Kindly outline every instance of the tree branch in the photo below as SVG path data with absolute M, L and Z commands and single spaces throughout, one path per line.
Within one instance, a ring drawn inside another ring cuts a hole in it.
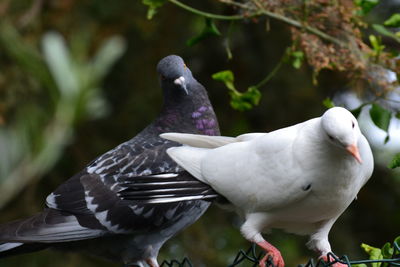
M 278 63 L 276 65 L 270 73 L 268 73 L 268 75 L 256 85 L 254 86 L 258 89 L 263 86 L 271 80 L 276 74 L 282 66 L 284 62 L 286 57 L 287 57 L 287 49 L 285 49 L 285 51 Z
M 167 0 L 170 2 L 190 12 L 207 18 L 221 20 L 240 20 L 245 19 L 251 17 L 258 16 L 262 13 L 261 12 L 257 12 L 253 14 L 249 15 L 234 15 L 230 16 L 215 14 L 210 13 L 202 11 L 199 10 L 189 6 L 177 0 Z
M 326 40 L 341 46 L 345 46 L 345 43 L 340 40 L 329 35 L 313 27 L 306 25 L 303 24 L 298 21 L 292 19 L 269 11 L 264 8 L 258 0 L 252 0 L 252 1 L 258 8 L 261 13 L 267 16 L 281 21 L 298 28 L 303 29 Z
M 212 19 L 225 20 L 240 20 L 252 17 L 263 15 L 283 22 L 297 28 L 303 29 L 313 34 L 318 36 L 323 39 L 341 46 L 346 46 L 346 44 L 340 40 L 329 35 L 313 27 L 303 24 L 300 22 L 282 15 L 271 12 L 265 9 L 258 0 L 252 0 L 259 10 L 250 10 L 255 13 L 248 15 L 236 15 L 228 16 L 210 13 L 198 10 L 183 3 L 178 0 L 167 0 L 170 2 L 192 13 L 208 18 Z M 238 5 L 238 3 L 227 0 L 219 0 L 222 2 L 233 5 Z M 248 6 L 244 6 L 243 4 L 239 4 L 241 8 L 249 10 L 251 8 Z

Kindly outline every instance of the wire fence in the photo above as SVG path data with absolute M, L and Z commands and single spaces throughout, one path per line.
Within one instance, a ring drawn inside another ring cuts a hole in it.
M 301 264 L 297 267 L 327 267 L 332 266 L 336 263 L 344 264 L 348 266 L 369 267 L 387 267 L 400 266 L 400 244 L 394 241 L 393 246 L 393 251 L 389 258 L 378 259 L 370 260 L 372 259 L 360 260 L 350 260 L 346 255 L 339 257 L 331 253 L 328 254 L 328 263 L 320 259 L 318 260 L 311 259 L 305 264 Z M 257 252 L 256 245 L 253 244 L 248 250 L 240 250 L 237 254 L 232 263 L 227 266 L 228 267 L 244 266 L 249 267 L 257 267 L 260 259 L 264 256 L 263 252 Z M 187 258 L 185 258 L 181 261 L 174 260 L 168 261 L 163 261 L 160 267 L 194 267 L 193 263 Z M 266 267 L 275 267 L 270 258 L 266 263 Z

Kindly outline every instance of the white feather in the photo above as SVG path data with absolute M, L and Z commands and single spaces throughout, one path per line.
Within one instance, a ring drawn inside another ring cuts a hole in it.
M 256 138 L 261 137 L 266 135 L 266 133 L 246 133 L 248 134 L 243 134 L 236 137 L 237 140 L 240 141 L 248 141 Z
M 50 243 L 57 242 L 63 242 L 68 241 L 81 240 L 87 238 L 92 238 L 100 236 L 104 231 L 100 230 L 89 229 L 81 226 L 78 222 L 75 216 L 64 216 L 63 219 L 65 221 L 55 224 L 45 224 L 37 228 L 33 228 L 29 230 L 24 230 L 23 232 L 17 231 L 14 239 L 9 241 L 36 242 Z
M 9 250 L 17 247 L 23 245 L 23 243 L 2 243 L 4 244 L 0 244 L 0 252 Z
M 161 137 L 168 140 L 175 141 L 182 144 L 202 148 L 214 148 L 239 141 L 236 138 L 232 137 L 218 136 L 198 135 L 194 134 L 176 133 L 164 133 L 159 136 Z
M 191 147 L 187 146 L 182 146 L 180 147 L 175 147 L 167 149 L 167 153 L 170 157 L 191 174 L 198 179 L 206 183 L 203 179 L 201 172 L 201 162 L 203 158 L 207 153 L 208 149 L 204 148 Z

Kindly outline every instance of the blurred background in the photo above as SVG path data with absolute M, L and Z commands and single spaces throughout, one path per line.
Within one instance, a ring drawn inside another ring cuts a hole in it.
M 248 132 L 269 131 L 319 116 L 325 111 L 328 97 L 336 104 L 355 109 L 374 98 L 381 88 L 363 88 L 355 90 L 344 72 L 325 70 L 320 72 L 316 81 L 313 69 L 304 61 L 299 65 L 279 63 L 292 41 L 289 27 L 281 22 L 259 18 L 217 24 L 220 34 L 210 34 L 197 43 L 192 40 L 204 30 L 205 19 L 167 2 L 150 21 L 147 17 L 148 8 L 140 1 L 0 0 L 0 223 L 34 214 L 43 208 L 46 196 L 61 183 L 83 168 L 94 158 L 136 135 L 158 114 L 163 101 L 155 66 L 161 58 L 170 54 L 180 55 L 196 77 L 207 89 L 217 115 L 223 135 L 233 136 Z M 400 235 L 400 172 L 386 167 L 394 155 L 400 151 L 400 123 L 394 115 L 399 111 L 399 91 L 393 87 L 389 94 L 390 100 L 382 104 L 389 113 L 390 124 L 386 131 L 376 126 L 369 116 L 370 105 L 365 105 L 359 116 L 360 124 L 374 149 L 376 163 L 373 177 L 361 191 L 358 198 L 338 220 L 330 234 L 332 249 L 339 255 L 347 254 L 351 259 L 364 259 L 368 257 L 359 246 L 363 242 L 378 247 Z M 247 249 L 250 245 L 239 233 L 240 219 L 233 213 L 212 206 L 200 220 L 171 240 L 162 248 L 159 259 L 182 259 L 185 255 L 197 266 L 225 266 L 233 260 L 239 249 Z M 84 255 L 44 251 L 0 260 L 0 266 L 46 267 L 91 266 L 121 266 Z M 223 82 L 212 79 L 212 74 L 229 69 L 234 73 L 236 90 L 243 92 L 263 79 L 278 66 L 279 69 L 265 85 L 258 88 L 262 95 L 258 104 L 249 110 L 239 111 L 230 106 L 230 95 Z M 288 266 L 306 262 L 315 255 L 305 247 L 307 237 L 300 237 L 274 230 L 265 238 L 281 250 Z M 380 2 L 365 19 L 369 23 L 380 23 L 400 8 L 400 1 L 385 0 Z M 232 15 L 239 11 L 217 1 L 185 1 L 197 8 L 219 14 Z M 383 74 L 380 79 L 396 80 L 396 73 L 380 69 Z M 386 47 L 398 51 L 398 43 L 387 41 Z M 385 140 L 389 132 L 390 140 Z

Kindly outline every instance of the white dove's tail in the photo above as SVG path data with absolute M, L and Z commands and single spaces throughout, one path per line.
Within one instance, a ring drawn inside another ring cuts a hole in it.
M 201 162 L 203 158 L 206 154 L 209 149 L 205 148 L 199 148 L 187 146 L 183 146 L 179 147 L 172 147 L 167 150 L 167 154 L 179 165 L 187 171 L 192 175 L 201 181 L 207 183 L 204 179 L 201 173 Z

